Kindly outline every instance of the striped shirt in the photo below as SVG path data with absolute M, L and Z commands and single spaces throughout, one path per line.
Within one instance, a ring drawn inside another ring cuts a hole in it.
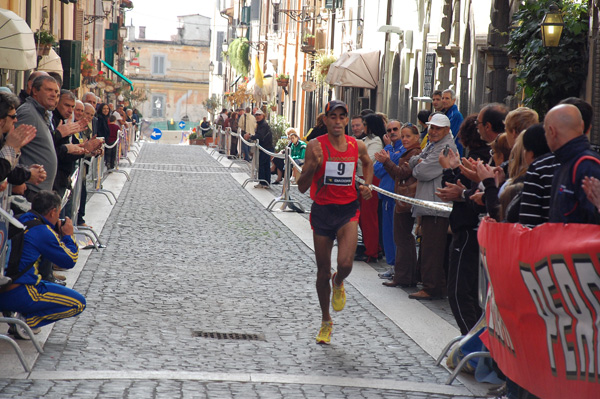
M 529 167 L 525 177 L 522 199 L 520 207 L 519 223 L 531 228 L 549 221 L 549 212 L 552 184 L 555 170 L 560 166 L 560 163 L 552 153 L 547 153 L 536 159 Z

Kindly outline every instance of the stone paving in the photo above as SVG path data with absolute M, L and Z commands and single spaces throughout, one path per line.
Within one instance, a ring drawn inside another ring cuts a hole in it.
M 347 285 L 348 302 L 344 311 L 335 314 L 332 346 L 316 346 L 314 338 L 320 324 L 320 314 L 314 286 L 316 269 L 312 251 L 305 245 L 231 177 L 232 170 L 221 166 L 199 146 L 144 145 L 131 172 L 132 181 L 125 185 L 101 235 L 108 247 L 90 256 L 74 288 L 86 296 L 88 307 L 80 317 L 57 322 L 45 345 L 45 351 L 34 366 L 33 373 L 53 372 L 57 379 L 0 380 L 0 397 L 113 397 L 138 398 L 170 397 L 253 398 L 436 398 L 459 397 L 439 394 L 329 385 L 198 381 L 159 378 L 137 379 L 88 379 L 85 373 L 97 371 L 149 371 L 228 373 L 250 373 L 370 379 L 443 385 L 449 372 L 434 365 L 434 361 L 399 328 L 351 286 Z M 265 340 L 219 340 L 196 337 L 197 332 L 257 334 Z

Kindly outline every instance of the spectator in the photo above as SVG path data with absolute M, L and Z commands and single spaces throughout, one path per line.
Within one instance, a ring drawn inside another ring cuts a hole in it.
M 456 101 L 456 95 L 454 91 L 450 89 L 445 89 L 442 94 L 442 104 L 444 112 L 451 122 L 451 130 L 452 134 L 455 139 L 455 143 L 462 157 L 463 153 L 463 149 L 461 145 L 457 136 L 461 125 L 464 119 L 462 114 L 459 111 L 455 103 Z
M 97 132 L 96 130 L 97 137 L 102 138 L 107 141 L 110 134 L 109 123 L 110 109 L 107 103 L 99 103 L 96 109 L 96 115 L 98 119 L 97 128 Z
M 19 94 L 19 97 L 21 105 L 25 103 L 26 99 L 31 95 L 32 86 L 35 79 L 40 76 L 49 76 L 47 72 L 43 71 L 33 71 L 29 76 L 27 82 L 27 86 L 24 90 L 23 88 Z
M 452 242 L 450 247 L 447 288 L 450 307 L 462 335 L 466 334 L 473 328 L 480 318 L 482 311 L 479 305 L 478 297 L 479 265 L 479 247 L 477 237 L 477 233 L 479 222 L 479 208 L 462 195 L 460 199 L 453 200 L 453 207 L 449 217 L 449 221 L 452 232 Z M 470 181 L 462 174 L 459 167 L 460 159 L 457 154 L 449 152 L 445 156 L 442 151 L 439 157 L 439 162 L 443 169 L 442 188 L 437 190 L 436 195 L 444 201 L 448 201 L 446 193 L 451 192 L 451 186 L 464 186 L 463 194 L 468 189 L 477 188 L 477 182 Z M 467 117 L 463 122 L 458 135 L 464 148 L 472 158 L 488 163 L 490 156 L 490 152 L 487 143 L 481 139 L 476 126 L 477 113 Z
M 386 127 L 381 117 L 375 114 L 370 114 L 364 117 L 366 126 L 367 134 L 374 134 L 380 137 L 383 136 L 384 148 L 390 155 L 391 162 L 397 165 L 400 158 L 405 151 L 400 138 L 400 131 L 402 126 L 399 121 L 391 121 L 387 126 L 387 134 L 385 133 Z M 390 267 L 389 271 L 381 274 L 380 278 L 392 278 L 395 261 L 396 247 L 394 241 L 394 234 L 393 225 L 395 200 L 385 195 L 380 195 L 381 205 L 381 232 L 386 261 Z M 374 176 L 380 179 L 379 187 L 385 191 L 394 192 L 395 183 L 393 177 L 389 175 L 381 162 L 375 162 L 374 167 Z
M 363 109 L 360 114 L 363 117 L 367 115 L 375 113 L 376 112 L 371 109 L 370 109 L 366 108 L 368 109 Z
M 351 118 L 351 128 L 353 136 L 358 139 L 362 139 L 365 137 L 365 133 L 364 122 L 363 117 L 359 115 L 356 115 Z
M 139 112 L 135 107 L 133 110 L 132 118 L 134 122 L 135 125 L 138 126 L 140 125 L 140 117 Z
M 561 165 L 556 169 L 553 180 L 549 216 L 549 221 L 555 223 L 581 223 L 600 224 L 600 216 L 595 206 L 587 197 L 582 185 L 584 177 L 600 178 L 600 156 L 590 148 L 590 144 L 586 136 L 581 134 L 584 130 L 584 124 L 581 113 L 575 106 L 568 104 L 560 104 L 551 109 L 546 116 L 544 123 L 545 134 L 549 148 L 555 155 Z
M 19 98 L 13 94 L 0 92 L 0 141 L 2 149 L 0 151 L 0 182 L 8 178 L 8 183 L 15 185 L 19 185 L 23 184 L 27 181 L 34 184 L 39 184 L 45 179 L 46 173 L 41 165 L 32 165 L 28 168 L 18 164 L 18 158 L 21 152 L 21 148 L 33 140 L 36 134 L 36 130 L 33 126 L 21 124 L 17 129 L 14 126 L 17 119 L 16 110 L 20 106 Z M 6 183 L 1 185 L 2 191 L 6 189 Z
M 372 197 L 367 200 L 359 196 L 360 213 L 359 218 L 359 225 L 361 230 L 364 249 L 364 253 L 357 253 L 355 260 L 367 262 L 377 262 L 380 250 L 380 227 L 378 211 L 379 211 L 379 197 L 376 191 L 372 191 Z M 363 127 L 362 140 L 367 148 L 367 152 L 373 164 L 375 161 L 375 154 L 383 149 L 383 140 L 384 132 L 376 128 L 368 129 L 363 117 L 355 117 L 352 120 L 354 126 L 355 118 L 359 118 Z M 364 178 L 362 162 L 358 159 L 357 168 L 357 176 Z M 379 178 L 373 176 L 372 183 L 374 185 L 379 186 L 380 182 Z M 356 140 L 361 140 L 358 136 Z M 365 134 L 368 130 L 369 134 Z
M 52 77 L 46 75 L 39 76 L 33 81 L 31 95 L 18 109 L 16 126 L 25 125 L 32 125 L 37 131 L 35 138 L 21 150 L 19 161 L 22 165 L 42 165 L 47 175 L 45 180 L 36 184 L 28 182 L 25 195 L 30 201 L 39 190 L 52 190 L 57 170 L 57 159 L 52 132 L 51 112 L 56 106 L 59 92 L 58 85 Z
M 319 136 L 327 134 L 327 128 L 324 123 L 325 113 L 322 113 L 318 115 L 316 125 L 308 131 L 307 135 L 305 137 L 305 141 L 309 141 Z
M 83 103 L 87 103 L 92 105 L 94 108 L 95 109 L 97 105 L 97 98 L 95 94 L 91 92 L 87 92 L 81 98 Z
M 393 223 L 394 241 L 396 245 L 396 252 L 394 268 L 394 275 L 392 280 L 382 284 L 391 287 L 415 287 L 417 282 L 417 265 L 416 242 L 413 234 L 414 220 L 411 213 L 412 204 L 396 200 Z M 406 150 L 396 166 L 390 159 L 389 154 L 383 150 L 375 155 L 376 160 L 383 164 L 388 174 L 395 179 L 395 193 L 407 197 L 415 197 L 417 181 L 412 174 L 412 170 L 408 165 L 408 159 L 421 153 L 420 142 L 420 135 L 418 129 L 413 124 L 405 124 L 401 129 L 401 139 L 403 146 Z M 396 125 L 392 121 L 387 127 Z
M 109 117 L 109 128 L 110 132 L 106 142 L 107 146 L 111 146 L 116 143 L 119 134 L 120 126 L 118 125 L 118 121 L 117 116 L 114 114 Z M 117 151 L 117 147 L 116 145 L 111 148 L 106 147 L 106 165 L 109 170 L 114 169 L 116 165 Z M 117 114 L 119 117 L 121 116 Z
M 301 167 L 304 163 L 306 146 L 307 146 L 305 142 L 299 139 L 299 136 L 297 132 L 294 128 L 289 128 L 287 131 L 288 139 L 290 140 L 290 144 L 291 150 L 290 155 L 296 164 Z M 292 172 L 295 183 L 299 176 L 299 172 L 292 166 Z
M 209 121 L 208 122 L 207 117 L 203 117 L 203 119 L 200 125 L 200 129 L 203 137 L 206 137 L 208 134 L 210 130 L 211 125 Z
M 552 152 L 548 152 L 547 154 L 537 157 L 529 167 L 525 179 L 522 196 L 521 207 L 519 214 L 519 223 L 523 224 L 531 228 L 540 224 L 547 222 L 549 217 L 549 210 L 553 176 L 555 170 L 561 165 Z M 581 113 L 584 124 L 584 134 L 588 135 L 591 129 L 591 125 L 593 114 L 593 110 L 590 104 L 578 98 L 572 97 L 560 101 L 560 104 L 571 104 L 577 107 Z
M 255 117 L 252 115 L 250 107 L 247 107 L 244 113 L 240 116 L 240 120 L 238 122 L 238 126 L 241 127 L 243 136 L 248 133 L 252 137 L 256 130 L 256 125 L 257 125 Z M 242 143 L 242 148 L 243 156 L 244 160 L 250 162 L 252 158 L 250 148 L 246 143 Z
M 22 215 L 19 220 L 23 223 L 39 218 L 40 224 L 29 228 L 23 239 L 23 248 L 17 269 L 14 274 L 10 273 L 14 278 L 13 283 L 0 289 L 0 306 L 3 310 L 17 312 L 16 317 L 24 321 L 32 328 L 41 327 L 65 318 L 77 316 L 86 308 L 85 298 L 74 290 L 49 282 L 42 281 L 35 265 L 40 259 L 44 259 L 66 269 L 74 268 L 78 258 L 78 248 L 73 239 L 73 225 L 69 218 L 62 224 L 59 219 L 61 200 L 57 194 L 43 189 L 33 197 L 31 211 Z M 20 329 L 13 326 L 9 332 L 19 338 L 28 339 L 27 335 Z
M 443 298 L 446 294 L 447 288 L 444 267 L 446 256 L 447 233 L 449 224 L 447 213 L 418 206 L 413 206 L 413 217 L 421 217 L 420 269 L 423 287 L 419 292 L 409 295 L 410 299 L 425 300 Z M 434 193 L 441 187 L 442 179 L 442 167 L 439 162 L 439 155 L 447 146 L 449 150 L 456 151 L 456 147 L 450 132 L 450 121 L 446 115 L 435 114 L 428 123 L 430 144 L 417 156 L 412 157 L 409 162 L 413 175 L 418 181 L 415 198 L 427 201 L 441 201 Z
M 439 112 L 443 112 L 444 111 L 444 107 L 442 101 L 442 96 L 443 94 L 441 90 L 435 90 L 432 95 L 432 109 L 431 113 Z
M 421 129 L 420 136 L 421 140 L 425 139 L 427 135 L 427 126 L 426 124 L 429 120 L 431 113 L 432 112 L 426 109 L 422 109 L 424 110 L 419 111 L 417 115 L 418 120 L 418 124 Z
M 59 87 L 59 90 L 61 90 L 63 85 L 63 77 L 61 73 L 51 71 L 47 73 L 49 74 L 48 75 L 54 78 L 56 81 Z
M 231 132 L 238 134 L 238 129 L 239 123 L 238 125 L 239 117 L 239 110 L 231 113 L 230 124 Z M 235 156 L 239 155 L 238 154 L 238 137 L 232 135 L 230 138 L 230 155 Z
M 245 140 L 258 140 L 259 145 L 268 151 L 274 151 L 272 133 L 269 125 L 265 120 L 265 116 L 262 110 L 258 109 L 255 114 L 255 117 L 257 122 L 257 126 L 255 134 L 251 136 L 249 133 L 246 133 Z M 255 188 L 268 188 L 271 182 L 270 169 L 271 157 L 263 151 L 258 150 L 259 152 L 259 184 L 255 185 Z

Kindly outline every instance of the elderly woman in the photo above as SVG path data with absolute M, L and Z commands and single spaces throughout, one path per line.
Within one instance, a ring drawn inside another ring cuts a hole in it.
M 415 238 L 412 233 L 414 224 L 414 219 L 411 212 L 412 205 L 396 199 L 393 224 L 393 233 L 396 246 L 396 252 L 394 268 L 394 278 L 390 281 L 381 284 L 391 287 L 415 287 L 417 282 L 416 268 L 417 264 L 416 243 Z M 382 150 L 375 154 L 375 159 L 383 165 L 385 169 L 395 182 L 395 193 L 407 197 L 415 197 L 417 181 L 412 174 L 412 170 L 408 165 L 408 159 L 421 153 L 420 142 L 420 133 L 414 124 L 406 124 L 401 127 L 400 138 L 403 146 L 406 150 L 401 156 L 397 165 L 391 160 L 388 151 Z

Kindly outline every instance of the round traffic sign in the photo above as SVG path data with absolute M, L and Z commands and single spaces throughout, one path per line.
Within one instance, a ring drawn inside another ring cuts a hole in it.
M 186 125 L 185 121 L 181 120 L 183 121 L 180 121 L 178 125 L 181 130 L 183 130 L 184 129 Z
M 154 128 L 152 133 L 150 136 L 151 139 L 155 140 L 159 140 L 162 136 L 162 132 L 160 129 L 156 128 Z

